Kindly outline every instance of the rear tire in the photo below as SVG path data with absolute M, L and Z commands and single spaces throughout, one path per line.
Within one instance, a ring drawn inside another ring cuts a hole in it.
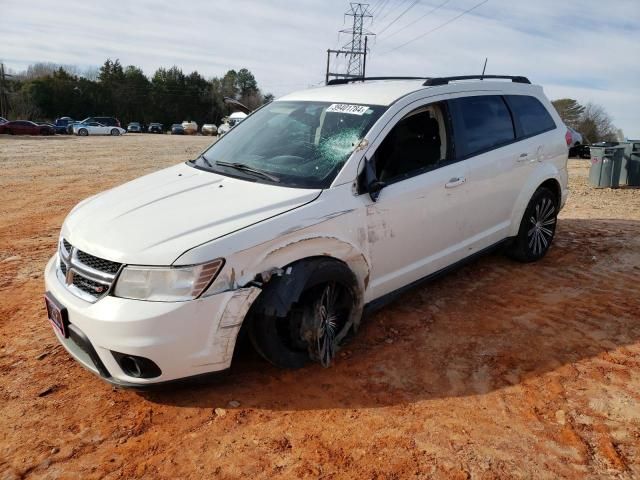
M 324 366 L 329 366 L 334 358 L 340 345 L 351 329 L 350 317 L 355 305 L 357 283 L 353 274 L 344 264 L 333 260 L 321 260 L 316 262 L 298 301 L 291 305 L 285 317 L 264 314 L 259 308 L 250 316 L 248 333 L 251 341 L 258 354 L 277 367 L 295 369 L 304 367 L 312 360 L 318 361 Z
M 80 129 L 78 132 L 78 136 L 88 136 L 88 130 L 84 129 Z
M 515 260 L 526 263 L 537 261 L 545 256 L 553 240 L 557 223 L 558 207 L 558 200 L 551 190 L 545 187 L 540 187 L 533 195 L 524 213 L 517 236 L 508 248 L 506 253 Z

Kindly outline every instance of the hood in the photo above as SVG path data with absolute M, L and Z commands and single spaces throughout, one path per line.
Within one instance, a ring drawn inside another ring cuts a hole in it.
M 319 196 L 321 190 L 297 189 L 250 182 L 196 169 L 185 164 L 181 164 L 140 178 L 87 199 L 79 204 L 70 212 L 63 226 L 62 234 L 71 244 L 95 256 L 123 263 L 147 265 L 170 265 L 184 252 L 194 247 L 309 203 Z

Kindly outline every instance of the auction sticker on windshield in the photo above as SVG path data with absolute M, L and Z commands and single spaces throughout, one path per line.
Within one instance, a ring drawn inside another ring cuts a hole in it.
M 327 108 L 326 112 L 329 113 L 335 112 L 336 113 L 342 113 L 360 115 L 362 115 L 370 108 L 367 106 L 348 104 L 332 104 Z

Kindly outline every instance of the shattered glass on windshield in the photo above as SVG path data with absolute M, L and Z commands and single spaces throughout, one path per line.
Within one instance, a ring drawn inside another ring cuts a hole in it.
M 327 188 L 367 132 L 384 111 L 386 107 L 357 105 L 333 104 L 326 102 L 273 102 L 251 115 L 205 152 L 203 157 L 194 162 L 197 167 L 228 175 L 266 183 L 275 183 L 285 186 L 309 188 Z M 277 181 L 256 174 L 250 170 L 271 174 Z M 233 170 L 228 164 L 235 164 Z

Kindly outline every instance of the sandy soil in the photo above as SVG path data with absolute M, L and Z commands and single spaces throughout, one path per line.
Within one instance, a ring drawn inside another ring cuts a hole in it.
M 533 265 L 516 264 L 495 253 L 439 280 L 410 292 L 369 319 L 333 368 L 310 367 L 299 371 L 280 371 L 265 364 L 248 348 L 239 352 L 230 376 L 207 384 L 144 393 L 115 389 L 77 365 L 56 342 L 44 312 L 42 270 L 55 249 L 59 228 L 67 212 L 82 198 L 137 176 L 193 157 L 212 140 L 203 137 L 127 136 L 116 138 L 0 138 L 0 479 L 27 478 L 350 478 L 393 479 L 416 478 L 640 478 L 640 190 L 593 190 L 586 185 L 588 161 L 570 161 L 572 197 L 562 214 L 555 243 L 546 259 Z

